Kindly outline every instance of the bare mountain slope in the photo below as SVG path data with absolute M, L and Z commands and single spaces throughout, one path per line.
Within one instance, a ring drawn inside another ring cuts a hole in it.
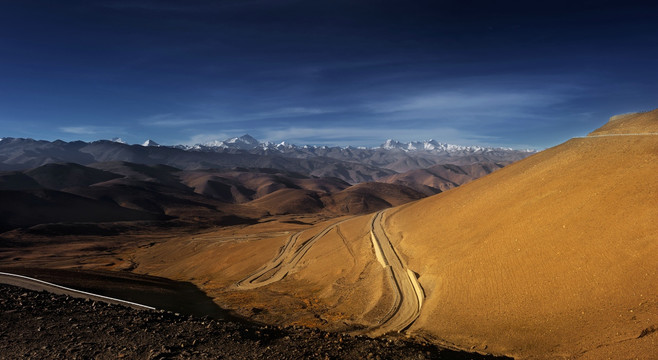
M 182 182 L 188 186 L 194 188 L 195 192 L 216 198 L 224 201 L 236 203 L 244 203 L 264 196 L 281 189 L 302 189 L 320 192 L 332 193 L 340 191 L 350 186 L 350 184 L 337 178 L 322 178 L 308 177 L 300 174 L 268 169 L 235 169 L 233 170 L 209 170 L 187 171 L 179 174 Z
M 658 176 L 658 135 L 578 138 L 542 152 L 462 187 L 390 211 L 386 226 L 410 265 L 420 274 L 420 282 L 428 295 L 420 317 L 412 326 L 412 331 L 425 333 L 463 347 L 475 347 L 489 351 L 523 357 L 540 357 L 581 356 L 593 358 L 606 354 L 614 358 L 625 357 L 630 348 L 646 357 L 656 351 L 658 319 L 658 286 L 655 280 L 658 273 Z M 614 122 L 601 128 L 601 132 L 614 126 L 616 134 L 655 132 L 658 127 L 658 110 L 624 119 L 624 127 Z
M 377 182 L 372 182 L 355 185 L 332 195 L 323 197 L 322 201 L 328 209 L 338 214 L 363 214 L 402 204 L 422 198 L 426 196 L 410 187 L 399 184 L 389 184 Z
M 505 166 L 508 163 L 494 163 L 483 162 L 466 165 L 444 164 L 436 165 L 423 169 L 411 170 L 401 174 L 396 174 L 378 180 L 387 183 L 405 185 L 413 189 L 426 195 L 433 195 L 456 187 L 488 174 Z
M 652 111 L 633 113 L 619 115 L 611 117 L 609 122 L 600 128 L 590 133 L 590 136 L 595 135 L 626 134 L 634 134 L 649 133 L 658 134 L 658 124 L 655 120 L 655 110 Z

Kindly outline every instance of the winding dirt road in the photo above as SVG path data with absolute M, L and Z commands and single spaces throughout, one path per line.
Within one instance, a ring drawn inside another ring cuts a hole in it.
M 295 248 L 298 241 L 303 231 L 298 232 L 290 236 L 287 241 L 275 257 L 254 273 L 236 283 L 237 288 L 246 290 L 258 288 L 281 280 L 286 277 L 291 270 L 295 267 L 316 241 L 324 236 L 339 225 L 350 219 L 346 219 L 334 223 L 328 226 Z
M 382 225 L 384 211 L 379 211 L 372 217 L 370 235 L 377 260 L 387 272 L 394 298 L 392 307 L 374 328 L 369 329 L 367 333 L 376 336 L 391 332 L 399 332 L 405 330 L 418 318 L 424 299 L 424 292 L 418 281 L 415 273 L 408 268 L 391 243 Z M 302 232 L 298 232 L 291 235 L 275 257 L 258 270 L 235 284 L 239 288 L 245 290 L 258 288 L 282 280 L 295 267 L 316 241 L 324 236 L 339 225 L 348 219 L 329 225 L 301 244 L 297 245 Z
M 415 273 L 408 268 L 403 260 L 395 249 L 387 236 L 382 224 L 385 210 L 376 213 L 372 218 L 370 234 L 377 260 L 385 269 L 389 273 L 389 277 L 393 290 L 395 294 L 392 308 L 389 311 L 380 321 L 380 325 L 370 330 L 370 334 L 376 336 L 391 332 L 399 332 L 404 330 L 410 326 L 418 317 L 424 300 L 424 292 L 418 281 Z

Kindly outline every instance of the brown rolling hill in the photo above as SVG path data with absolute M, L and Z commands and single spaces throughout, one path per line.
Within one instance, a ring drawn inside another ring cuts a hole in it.
M 272 215 L 315 213 L 320 212 L 324 207 L 317 192 L 302 189 L 282 188 L 259 198 L 249 203 L 249 205 L 266 211 Z
M 245 203 L 282 189 L 299 189 L 308 190 L 320 193 L 334 193 L 342 190 L 350 186 L 350 184 L 337 178 L 321 178 L 309 177 L 299 174 L 269 169 L 235 169 L 233 170 L 211 170 L 189 171 L 180 173 L 181 182 L 194 189 L 195 192 L 227 202 L 236 203 Z
M 323 211 L 336 215 L 354 215 L 363 214 L 399 205 L 425 197 L 426 196 L 406 186 L 394 184 L 388 184 L 376 182 L 370 182 L 352 186 L 336 193 L 327 193 L 303 189 L 283 188 L 250 202 L 249 205 L 265 210 L 273 215 L 315 213 Z
M 72 163 L 52 163 L 21 172 L 0 172 L 0 192 L 6 212 L 3 229 L 61 222 L 99 222 L 153 219 L 161 220 L 176 219 L 189 224 L 214 226 L 256 222 L 267 216 L 289 214 L 321 213 L 331 216 L 346 214 L 359 214 L 405 203 L 424 196 L 405 186 L 376 183 L 366 183 L 353 186 L 337 178 L 316 178 L 295 173 L 269 169 L 199 170 L 185 171 L 165 165 L 148 165 L 119 161 L 112 161 L 85 166 Z M 30 214 L 26 204 L 34 206 L 34 217 Z M 103 211 L 97 209 L 106 209 L 108 217 L 99 216 Z M 86 216 L 95 211 L 98 216 Z M 45 193 L 53 195 L 44 199 Z M 48 189 L 59 192 L 43 192 Z
M 427 295 L 420 317 L 411 327 L 411 332 L 422 333 L 462 347 L 473 347 L 496 353 L 524 357 L 547 357 L 624 358 L 631 357 L 652 358 L 658 348 L 658 220 L 658 135 L 621 135 L 658 132 L 658 110 L 613 120 L 591 135 L 615 133 L 619 136 L 577 138 L 537 154 L 462 187 L 389 211 L 385 226 L 393 241 L 407 260 L 410 268 L 420 274 L 419 280 Z
M 425 197 L 425 195 L 407 186 L 398 184 L 390 184 L 378 182 L 371 182 L 355 185 L 336 193 L 321 198 L 327 209 L 337 214 L 363 214 L 399 205 Z
M 404 173 L 392 175 L 378 180 L 378 181 L 393 184 L 398 184 L 407 186 L 426 195 L 433 195 L 459 186 L 488 174 L 501 168 L 509 163 L 480 162 L 466 165 L 446 164 L 441 164 L 422 169 L 411 170 Z

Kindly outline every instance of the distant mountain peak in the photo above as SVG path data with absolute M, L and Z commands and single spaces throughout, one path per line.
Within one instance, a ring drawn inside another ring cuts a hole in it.
M 235 139 L 237 139 L 244 142 L 249 143 L 259 144 L 259 141 L 255 138 L 248 134 L 245 134 L 237 138 Z
M 151 146 L 158 147 L 161 145 L 151 139 L 147 139 L 142 145 L 142 146 L 147 147 Z
M 115 137 L 114 139 L 113 137 L 110 141 L 123 144 L 127 144 L 126 143 L 123 139 L 119 137 Z
M 337 147 L 306 145 L 301 146 L 284 141 L 277 143 L 268 141 L 264 142 L 260 142 L 255 138 L 248 134 L 241 135 L 243 136 L 229 138 L 224 140 L 215 140 L 192 146 L 180 146 L 180 148 L 198 150 L 221 151 L 227 150 L 258 151 L 272 151 L 286 153 L 297 151 L 304 151 L 313 153 L 318 150 L 324 150 Z M 440 154 L 447 153 L 476 153 L 496 151 L 516 151 L 512 149 L 476 146 L 465 146 L 452 144 L 442 143 L 432 139 L 421 141 L 402 142 L 392 139 L 387 139 L 383 144 L 378 147 L 370 148 L 370 150 L 392 150 L 408 152 L 424 152 Z M 339 148 L 343 150 L 357 149 L 364 150 L 369 150 L 365 147 L 350 147 Z M 534 152 L 534 150 L 518 150 L 525 152 Z
M 471 146 L 467 146 L 442 143 L 432 139 L 421 141 L 414 141 L 406 143 L 391 139 L 388 139 L 379 147 L 387 150 L 397 149 L 409 152 L 410 151 L 446 152 L 477 152 L 497 150 L 513 150 L 511 149 L 504 149 L 491 147 Z
M 259 146 L 260 142 L 249 134 L 244 134 L 244 135 L 223 140 L 224 141 L 215 140 L 202 144 L 203 146 L 210 147 L 226 149 L 251 150 Z

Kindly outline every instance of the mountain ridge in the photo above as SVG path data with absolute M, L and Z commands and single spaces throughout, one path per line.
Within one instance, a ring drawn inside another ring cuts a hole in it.
M 375 148 L 297 146 L 283 143 L 275 145 L 260 143 L 252 137 L 229 138 L 218 147 L 197 147 L 163 146 L 150 139 L 142 144 L 131 145 L 109 140 L 99 140 L 91 142 L 78 141 L 66 142 L 61 140 L 51 141 L 9 137 L 0 139 L 0 171 L 9 171 L 33 168 L 46 164 L 67 162 L 88 165 L 96 162 L 123 161 L 153 165 L 162 164 L 187 170 L 200 169 L 227 169 L 235 167 L 258 168 L 270 168 L 301 173 L 321 177 L 336 177 L 351 183 L 371 181 L 398 173 L 447 163 L 461 165 L 483 162 L 496 162 L 507 163 L 519 160 L 532 154 L 533 152 L 495 148 L 448 147 L 429 144 L 421 150 Z

